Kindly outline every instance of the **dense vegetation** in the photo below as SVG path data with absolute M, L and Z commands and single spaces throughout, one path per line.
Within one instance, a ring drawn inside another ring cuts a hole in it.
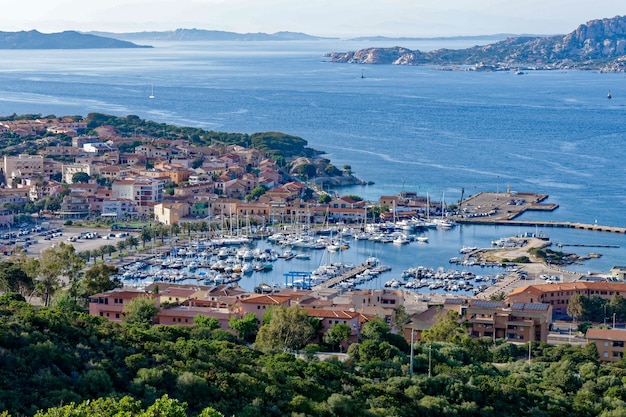
M 284 350 L 251 348 L 233 334 L 217 329 L 213 320 L 198 320 L 194 326 L 149 326 L 140 320 L 131 320 L 121 325 L 59 306 L 35 308 L 18 295 L 5 294 L 0 299 L 0 408 L 14 415 L 35 415 L 39 410 L 39 416 L 82 415 L 217 416 L 216 411 L 226 416 L 504 416 L 625 416 L 626 384 L 623 365 L 599 366 L 595 344 L 585 347 L 555 346 L 533 343 L 531 349 L 532 361 L 527 361 L 528 345 L 519 346 L 489 339 L 470 339 L 457 327 L 455 316 L 447 315 L 426 334 L 426 341 L 416 344 L 412 378 L 409 371 L 410 348 L 403 338 L 391 332 L 384 322 L 376 320 L 365 325 L 360 343 L 351 345 L 346 362 L 334 358 L 320 360 L 306 348 L 300 358 Z
M 184 139 L 189 140 L 190 144 L 196 146 L 208 146 L 217 144 L 234 145 L 257 149 L 270 156 L 281 156 L 287 159 L 297 156 L 314 156 L 318 152 L 306 147 L 307 143 L 305 139 L 277 132 L 269 132 L 248 134 L 240 133 L 230 133 L 210 131 L 192 127 L 181 127 L 142 119 L 133 115 L 123 117 L 94 113 L 90 113 L 86 118 L 89 131 L 104 125 L 113 126 L 122 136 L 135 137 L 146 136 L 165 139 Z

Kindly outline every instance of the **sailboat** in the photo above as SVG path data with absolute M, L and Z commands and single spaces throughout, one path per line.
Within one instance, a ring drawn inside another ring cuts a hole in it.
M 610 94 L 610 90 L 607 95 L 607 99 L 611 99 L 612 97 L 611 92 Z
M 151 89 L 151 93 L 149 97 L 150 99 L 154 99 L 155 98 L 154 93 L 154 88 L 152 84 Z

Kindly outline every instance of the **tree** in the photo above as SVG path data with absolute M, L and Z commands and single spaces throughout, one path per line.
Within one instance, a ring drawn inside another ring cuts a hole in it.
M 348 341 L 350 337 L 351 333 L 351 328 L 347 324 L 339 323 L 337 324 L 333 324 L 329 330 L 323 335 L 323 341 L 328 344 L 334 347 L 338 345 L 341 351 L 342 344 Z
M 387 339 L 390 332 L 390 329 L 386 322 L 380 317 L 377 317 L 372 320 L 364 324 L 361 330 L 361 336 L 363 339 L 376 341 L 379 342 Z
M 88 183 L 89 179 L 90 179 L 90 175 L 84 172 L 77 172 L 73 174 L 72 179 L 72 183 Z
M 429 329 L 424 331 L 423 340 L 429 342 L 440 341 L 456 343 L 460 343 L 464 338 L 469 337 L 464 329 L 459 323 L 460 315 L 455 311 L 449 310 L 442 314 L 438 315 L 436 323 Z
M 159 310 L 156 306 L 156 300 L 147 296 L 141 296 L 133 299 L 125 305 L 123 323 L 127 325 L 148 328 L 152 325 L 154 317 L 156 316 Z
M 331 198 L 330 194 L 324 193 L 325 194 L 321 194 L 318 199 L 318 203 L 322 204 L 326 204 L 332 201 L 332 196 Z
M 352 170 L 351 165 L 346 164 L 344 165 L 343 166 L 343 170 L 345 174 L 345 175 L 349 176 L 352 175 Z
M 134 236 L 130 236 L 126 239 L 126 243 L 128 247 L 132 247 L 136 249 L 139 243 L 139 240 Z
M 264 325 L 260 328 L 256 338 L 255 347 L 263 351 L 278 351 L 286 349 L 296 350 L 302 348 L 311 338 L 314 334 L 314 330 L 309 321 L 309 317 L 302 309 L 295 307 L 278 307 L 273 310 L 272 318 L 269 323 Z
M 251 190 L 250 194 L 249 195 L 251 200 L 256 200 L 261 196 L 267 192 L 267 187 L 263 185 L 260 185 Z
M 111 278 L 114 275 L 118 274 L 119 271 L 117 267 L 105 264 L 100 264 L 92 267 L 85 272 L 85 276 L 82 283 L 84 291 L 82 295 L 86 298 L 91 295 L 112 290 L 116 288 L 120 288 L 124 285 L 119 277 Z
M 571 296 L 567 308 L 567 314 L 575 319 L 582 319 L 585 311 L 584 306 L 584 301 L 583 299 L 584 295 L 576 293 Z
M 221 327 L 218 319 L 215 318 L 202 315 L 196 315 L 194 318 L 194 324 L 198 327 L 205 328 L 211 330 L 219 329 Z
M 231 317 L 229 321 L 229 327 L 234 330 L 238 332 L 239 336 L 242 340 L 247 340 L 248 336 L 254 332 L 258 329 L 258 321 L 256 315 L 253 313 L 246 313 L 243 318 Z
M 617 320 L 622 321 L 626 319 L 626 300 L 623 296 L 616 294 L 609 300 L 608 305 L 610 308 L 611 313 L 617 314 L 616 315 Z
M 24 270 L 21 265 L 11 262 L 0 262 L 0 291 L 16 292 L 24 296 L 30 293 L 34 286 L 33 280 Z
M 65 244 L 62 242 L 56 247 L 51 247 L 44 250 L 41 255 L 39 261 L 38 279 L 35 286 L 37 293 L 42 296 L 45 306 L 49 306 L 53 294 L 59 289 L 62 284 L 60 280 L 62 276 L 66 277 L 70 285 L 70 292 L 72 296 L 76 296 L 78 279 L 80 275 L 85 262 L 83 259 L 76 254 L 74 246 Z
M 152 234 L 153 232 L 151 228 L 143 228 L 141 231 L 141 235 L 140 235 L 144 248 L 146 245 L 146 243 L 152 240 Z

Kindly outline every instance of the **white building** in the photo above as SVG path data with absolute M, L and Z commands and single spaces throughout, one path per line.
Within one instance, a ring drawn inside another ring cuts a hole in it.
M 62 177 L 64 182 L 68 184 L 73 184 L 73 178 L 74 174 L 81 172 L 85 173 L 90 176 L 92 175 L 92 168 L 90 164 L 73 163 L 71 164 L 62 164 Z
M 134 178 L 134 179 L 115 180 L 112 185 L 112 199 L 123 199 L 132 200 L 135 204 L 140 215 L 151 214 L 154 204 L 163 200 L 163 190 L 164 180 L 156 178 Z
M 3 169 L 8 187 L 12 187 L 12 178 L 31 178 L 39 175 L 43 177 L 45 175 L 44 170 L 44 157 L 41 155 L 31 155 L 22 154 L 15 156 L 4 156 L 3 165 Z
M 130 217 L 137 216 L 138 212 L 135 202 L 129 199 L 112 199 L 108 200 L 104 200 L 102 203 L 102 217 L 112 217 L 122 219 L 126 217 Z

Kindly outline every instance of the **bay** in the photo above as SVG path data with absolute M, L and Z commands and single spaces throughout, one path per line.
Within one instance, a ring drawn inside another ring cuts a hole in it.
M 375 184 L 336 190 L 341 194 L 356 194 L 370 200 L 404 191 L 414 191 L 438 199 L 444 194 L 447 203 L 482 191 L 513 191 L 549 194 L 548 202 L 560 204 L 555 212 L 529 212 L 522 220 L 557 220 L 626 227 L 624 184 L 626 180 L 624 140 L 626 129 L 626 79 L 623 74 L 602 74 L 590 71 L 525 71 L 524 75 L 505 72 L 444 71 L 428 67 L 334 64 L 324 61 L 323 52 L 351 50 L 369 46 L 394 46 L 373 43 L 327 40 L 315 42 L 160 42 L 155 48 L 138 50 L 0 51 L 0 114 L 82 115 L 95 112 L 123 115 L 133 114 L 159 122 L 229 132 L 279 131 L 304 137 L 311 147 L 324 151 L 338 168 L 348 163 L 357 177 Z M 463 226 L 440 235 L 441 245 L 430 244 L 423 250 L 401 248 L 397 255 L 386 249 L 396 266 L 393 271 L 397 276 L 405 265 L 416 263 L 431 267 L 442 266 L 464 246 L 473 246 L 523 231 L 519 228 Z M 582 271 L 608 271 L 611 266 L 625 264 L 624 235 L 564 229 L 543 230 L 554 242 L 620 245 L 613 249 L 592 249 L 604 256 L 569 268 Z M 428 40 L 399 45 L 413 49 L 462 48 L 478 41 Z M 148 99 L 153 85 L 155 99 Z

